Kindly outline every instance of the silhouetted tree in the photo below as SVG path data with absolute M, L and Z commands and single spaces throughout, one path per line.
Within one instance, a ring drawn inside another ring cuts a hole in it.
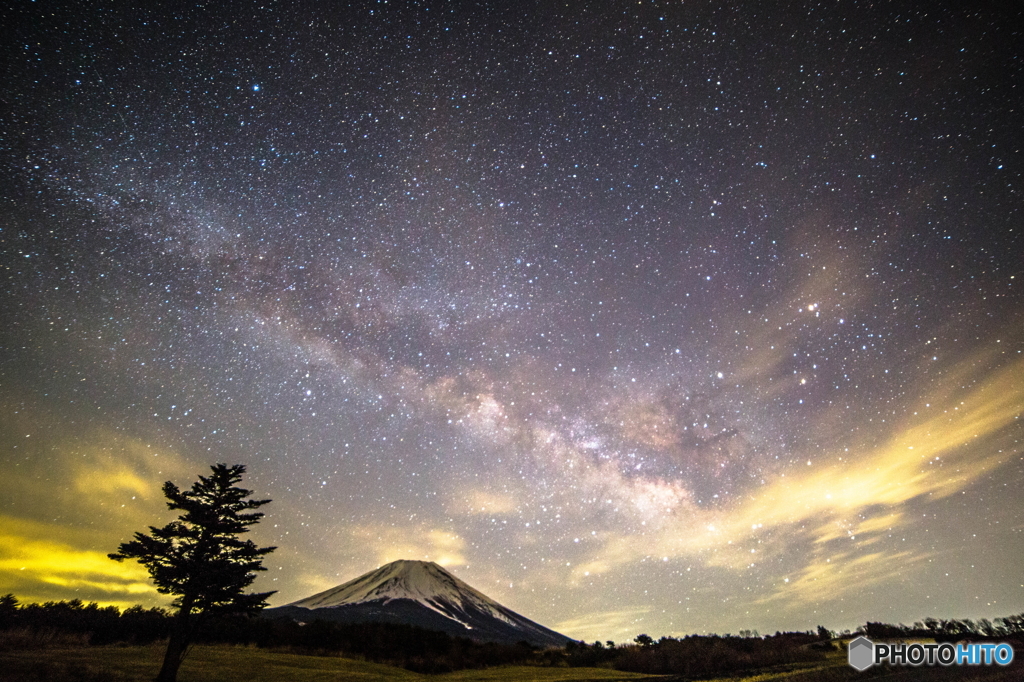
M 645 634 L 640 634 L 633 640 L 638 644 L 643 647 L 649 647 L 654 644 L 654 640 L 649 635 Z
M 215 464 L 209 477 L 200 476 L 188 491 L 183 492 L 169 480 L 162 489 L 170 509 L 182 511 L 178 519 L 161 528 L 150 527 L 150 534 L 136 533 L 133 541 L 120 544 L 118 552 L 108 556 L 115 560 L 135 559 L 147 568 L 159 592 L 177 596 L 171 606 L 177 608 L 158 682 L 175 682 L 177 673 L 204 616 L 211 613 L 256 613 L 266 605 L 265 599 L 274 592 L 246 594 L 242 592 L 255 580 L 255 572 L 264 570 L 262 558 L 277 548 L 271 547 L 259 548 L 250 540 L 242 540 L 237 537 L 262 518 L 262 512 L 250 512 L 271 500 L 248 500 L 251 491 L 236 486 L 245 471 L 244 465 Z
M 0 597 L 0 630 L 7 629 L 13 625 L 19 608 L 19 602 L 13 594 L 9 593 Z
M 1006 634 L 1017 635 L 1024 634 L 1024 613 L 995 619 L 995 622 L 1003 628 Z

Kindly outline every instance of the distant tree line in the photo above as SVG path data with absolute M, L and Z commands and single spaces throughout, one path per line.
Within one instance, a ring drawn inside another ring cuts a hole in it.
M 79 642 L 83 644 L 100 645 L 117 643 L 146 644 L 166 638 L 170 630 L 169 612 L 159 608 L 147 609 L 138 605 L 122 610 L 114 606 L 102 607 L 95 603 L 85 603 L 77 599 L 66 601 L 51 601 L 40 604 L 34 603 L 22 605 L 12 594 L 0 596 L 0 630 L 5 636 L 0 638 L 0 647 L 13 648 L 17 642 L 30 641 L 37 643 L 49 641 L 62 642 Z
M 224 614 L 210 616 L 192 641 L 207 644 L 245 644 L 271 649 L 318 655 L 341 655 L 400 666 L 418 672 L 432 673 L 531 662 L 538 658 L 537 647 L 526 643 L 510 645 L 479 642 L 407 625 L 380 623 L 346 624 L 319 620 L 303 624 L 288 620 L 241 614 Z M 117 644 L 143 645 L 167 639 L 172 633 L 175 614 L 168 610 L 135 606 L 123 610 L 75 600 L 22 605 L 13 595 L 0 596 L 0 649 Z
M 983 618 L 976 621 L 969 619 L 946 619 L 926 618 L 911 625 L 907 625 L 900 623 L 895 625 L 878 622 L 869 622 L 857 630 L 870 638 L 880 639 L 932 638 L 938 642 L 955 642 L 967 639 L 973 640 L 990 639 L 1024 639 L 1024 613 L 1017 615 L 997 618 L 991 620 Z
M 290 620 L 240 614 L 213 616 L 195 640 L 200 643 L 245 644 L 273 650 L 319 655 L 340 655 L 394 665 L 425 674 L 504 665 L 569 666 L 574 667 L 607 666 L 621 671 L 701 677 L 728 675 L 759 668 L 819 660 L 834 647 L 829 630 L 819 625 L 816 631 L 775 633 L 763 637 L 746 630 L 739 635 L 692 635 L 681 638 L 638 636 L 631 642 L 570 642 L 563 649 L 542 649 L 526 643 L 510 644 L 484 643 L 406 625 L 379 623 L 348 624 L 322 621 L 301 624 Z M 174 613 L 163 609 L 134 606 L 123 610 L 75 600 L 22 605 L 13 595 L 0 596 L 0 647 L 9 649 L 57 645 L 147 644 L 167 639 L 172 631 Z M 1024 640 L 1024 613 L 987 621 L 925 619 L 912 625 L 869 622 L 857 630 L 876 640 L 923 637 L 944 641 L 991 639 Z
M 689 677 L 720 676 L 757 668 L 823 659 L 825 650 L 834 650 L 834 646 L 827 642 L 823 643 L 819 635 L 809 632 L 779 632 L 772 636 L 692 635 L 681 638 L 662 637 L 657 641 L 644 633 L 636 637 L 633 644 L 615 645 L 611 642 L 571 643 L 566 647 L 566 660 L 571 667 L 609 665 L 617 670 L 640 673 L 681 675 Z

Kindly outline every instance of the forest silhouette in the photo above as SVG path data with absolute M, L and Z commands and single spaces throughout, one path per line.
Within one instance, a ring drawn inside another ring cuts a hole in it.
M 803 632 L 778 632 L 763 637 L 747 629 L 738 634 L 654 638 L 642 633 L 630 642 L 571 642 L 563 648 L 542 649 L 524 642 L 512 645 L 476 641 L 406 625 L 379 623 L 344 624 L 317 620 L 303 625 L 292 620 L 261 615 L 228 615 L 212 618 L 195 638 L 197 643 L 250 645 L 269 650 L 318 655 L 340 655 L 399 666 L 416 672 L 435 673 L 512 664 L 580 667 L 607 666 L 622 671 L 697 677 L 739 673 L 769 666 L 820 660 L 842 645 L 843 637 L 862 633 L 874 640 L 926 638 L 941 642 L 997 640 L 1011 642 L 1018 650 L 1024 643 L 1024 613 L 988 620 L 926 618 L 911 625 L 871 622 L 838 637 L 823 626 Z M 167 639 L 173 626 L 173 614 L 165 609 L 136 606 L 124 609 L 76 600 L 23 604 L 12 594 L 0 597 L 0 650 L 119 644 L 141 645 Z

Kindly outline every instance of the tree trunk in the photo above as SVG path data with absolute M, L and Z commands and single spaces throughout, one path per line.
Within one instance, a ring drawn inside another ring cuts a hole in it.
M 174 619 L 165 655 L 161 669 L 155 682 L 176 682 L 178 670 L 184 658 L 190 639 L 190 624 L 193 599 L 185 597 L 179 610 Z

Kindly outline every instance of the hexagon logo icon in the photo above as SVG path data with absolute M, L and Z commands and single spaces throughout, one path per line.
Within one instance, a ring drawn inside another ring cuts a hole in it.
M 874 643 L 864 636 L 860 636 L 850 642 L 848 646 L 848 659 L 849 665 L 859 671 L 863 671 L 872 666 L 874 657 Z

